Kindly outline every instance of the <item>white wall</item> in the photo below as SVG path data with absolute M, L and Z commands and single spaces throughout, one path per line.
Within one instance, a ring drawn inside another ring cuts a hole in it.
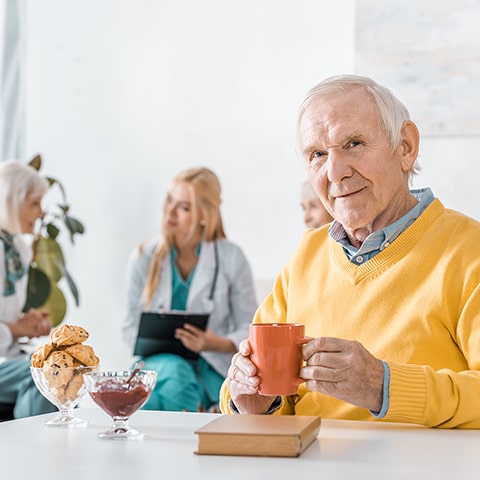
M 478 180 L 480 172 L 480 166 L 478 160 L 478 153 L 480 149 L 480 137 L 476 136 L 463 137 L 425 138 L 421 141 L 420 156 L 418 161 L 422 171 L 414 181 L 414 186 L 430 186 L 436 196 L 440 198 L 446 207 L 458 210 L 480 221 L 480 190 L 478 184 Z
M 133 246 L 158 230 L 163 197 L 170 178 L 181 168 L 200 164 L 210 166 L 219 174 L 224 188 L 223 212 L 228 236 L 243 248 L 258 279 L 272 279 L 295 247 L 303 228 L 298 192 L 304 177 L 302 163 L 295 157 L 293 136 L 296 110 L 305 91 L 328 75 L 354 72 L 355 0 L 332 2 L 313 0 L 169 0 L 27 0 L 28 138 L 27 152 L 32 156 L 39 152 L 45 160 L 44 172 L 59 178 L 65 185 L 74 213 L 86 223 L 87 232 L 73 248 L 66 248 L 67 261 L 81 292 L 81 308 L 70 307 L 66 322 L 83 325 L 92 333 L 89 343 L 95 347 L 105 368 L 124 368 L 130 364 L 130 355 L 119 336 L 124 310 L 124 278 L 126 262 Z M 446 205 L 480 219 L 480 190 L 477 186 L 479 136 L 423 137 L 421 145 L 421 172 L 414 186 L 430 185 Z
M 44 173 L 60 178 L 66 188 L 73 213 L 85 222 L 87 231 L 71 250 L 65 238 L 67 262 L 81 293 L 80 309 L 71 304 L 65 322 L 84 325 L 91 333 L 89 343 L 95 347 L 105 368 L 124 368 L 130 364 L 130 357 L 119 336 L 124 310 L 124 277 L 127 258 L 134 245 L 158 231 L 163 198 L 168 182 L 177 171 L 193 164 L 210 166 L 220 176 L 224 190 L 223 212 L 228 236 L 245 250 L 257 278 L 272 279 L 295 247 L 303 228 L 298 191 L 304 178 L 303 166 L 294 153 L 294 126 L 296 110 L 304 93 L 324 77 L 353 69 L 354 1 L 322 2 L 315 0 L 202 0 L 129 0 L 28 0 L 27 5 L 27 112 L 29 157 L 40 152 L 44 158 Z

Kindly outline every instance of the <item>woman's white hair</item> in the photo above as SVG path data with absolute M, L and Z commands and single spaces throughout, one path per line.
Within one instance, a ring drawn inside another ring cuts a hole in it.
M 43 177 L 32 167 L 15 160 L 0 162 L 0 228 L 5 230 L 13 235 L 21 233 L 20 216 L 22 205 L 28 195 L 41 197 L 45 194 L 49 187 L 48 181 Z

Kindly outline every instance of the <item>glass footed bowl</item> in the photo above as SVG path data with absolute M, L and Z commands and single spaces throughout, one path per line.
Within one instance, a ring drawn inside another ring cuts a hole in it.
M 44 422 L 49 426 L 55 426 L 73 428 L 86 426 L 88 422 L 78 418 L 73 415 L 73 409 L 77 406 L 81 399 L 86 393 L 84 379 L 84 375 L 97 370 L 98 366 L 84 366 L 60 368 L 50 367 L 30 367 L 31 372 L 34 382 L 41 394 L 59 409 L 58 415 L 54 419 Z
M 116 440 L 142 439 L 145 435 L 129 426 L 129 418 L 146 403 L 152 392 L 156 382 L 157 372 L 148 370 L 130 370 L 128 371 L 100 371 L 89 373 L 84 377 L 87 390 L 94 402 L 113 419 L 113 425 L 110 429 L 97 435 L 101 438 Z

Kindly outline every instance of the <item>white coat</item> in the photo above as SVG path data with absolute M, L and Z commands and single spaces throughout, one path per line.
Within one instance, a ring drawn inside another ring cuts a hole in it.
M 257 303 L 252 272 L 246 257 L 238 246 L 227 240 L 217 240 L 218 256 L 218 275 L 213 300 L 214 310 L 210 312 L 208 299 L 215 273 L 215 265 L 214 242 L 202 242 L 200 254 L 187 299 L 187 311 L 193 313 L 210 313 L 208 326 L 218 335 L 229 338 L 237 348 L 242 340 L 248 337 L 248 327 L 257 308 Z M 160 281 L 154 293 L 150 307 L 146 309 L 142 303 L 141 298 L 150 265 L 157 243 L 152 242 L 144 246 L 142 253 L 136 249 L 130 257 L 127 274 L 127 313 L 122 330 L 124 340 L 133 350 L 138 330 L 141 311 L 152 311 L 167 310 L 171 309 L 172 283 L 172 273 L 169 255 L 161 261 Z M 201 352 L 201 356 L 220 374 L 226 377 L 233 354 L 214 352 Z

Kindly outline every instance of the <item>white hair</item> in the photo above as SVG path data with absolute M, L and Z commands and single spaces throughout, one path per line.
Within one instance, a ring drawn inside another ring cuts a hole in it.
M 0 228 L 5 230 L 13 235 L 22 233 L 20 223 L 20 213 L 22 205 L 28 195 L 41 197 L 45 194 L 49 187 L 48 181 L 43 177 L 32 167 L 15 160 L 0 162 Z
M 369 77 L 353 75 L 338 75 L 326 79 L 315 86 L 307 93 L 299 109 L 297 117 L 297 145 L 301 152 L 300 124 L 307 108 L 313 103 L 322 97 L 337 93 L 338 94 L 343 93 L 350 89 L 360 88 L 364 89 L 371 99 L 376 107 L 380 120 L 388 139 L 393 152 L 400 145 L 402 138 L 402 129 L 405 122 L 410 120 L 410 115 L 408 110 L 404 104 L 387 88 L 382 86 Z M 417 173 L 417 167 L 414 165 L 410 173 L 411 174 Z

